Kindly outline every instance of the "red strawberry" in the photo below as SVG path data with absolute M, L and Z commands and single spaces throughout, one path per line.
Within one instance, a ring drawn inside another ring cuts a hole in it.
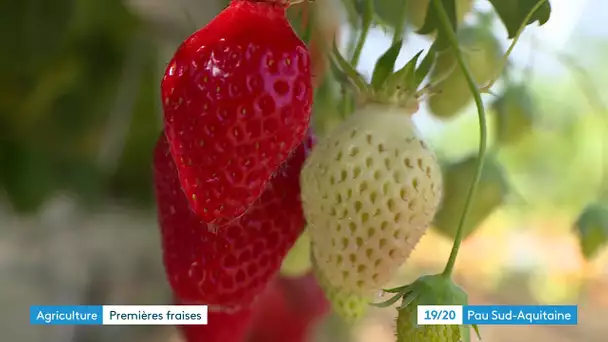
M 165 268 L 168 279 L 177 296 L 182 300 L 195 301 L 216 306 L 235 308 L 248 305 L 255 297 L 261 293 L 268 282 L 279 271 L 282 260 L 303 230 L 305 224 L 300 199 L 299 174 L 313 138 L 307 139 L 275 174 L 262 195 L 242 217 L 218 229 L 200 220 L 190 209 L 180 186 L 175 165 L 169 151 L 166 139 L 162 136 L 156 147 L 154 160 L 156 192 Z
M 248 342 L 302 342 L 309 341 L 312 329 L 324 315 L 328 313 L 330 308 L 327 299 L 311 273 L 302 277 L 294 278 L 276 278 L 258 300 L 253 308 L 253 320 Z
M 244 342 L 248 333 L 252 318 L 252 313 L 250 309 L 245 309 L 235 312 L 217 312 L 210 310 L 208 312 L 208 325 L 190 325 L 178 326 L 186 342 Z M 179 302 L 176 304 L 188 304 Z
M 179 178 L 192 209 L 207 223 L 223 223 L 242 215 L 261 194 L 274 171 L 281 165 L 304 138 L 310 121 L 312 100 L 310 57 L 306 47 L 293 31 L 285 15 L 287 5 L 274 4 L 270 1 L 232 0 L 231 4 L 206 26 L 187 38 L 178 49 L 167 67 L 161 86 L 166 134 L 179 171 Z

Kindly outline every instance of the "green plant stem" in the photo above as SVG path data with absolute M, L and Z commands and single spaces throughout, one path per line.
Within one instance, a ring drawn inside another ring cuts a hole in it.
M 475 81 L 464 59 L 460 49 L 457 36 L 453 29 L 448 15 L 441 1 L 442 0 L 433 0 L 433 4 L 437 12 L 442 28 L 443 34 L 445 35 L 454 51 L 458 64 L 466 78 L 468 86 L 473 95 L 475 103 L 477 107 L 480 127 L 480 139 L 477 165 L 476 166 L 476 172 L 474 176 L 468 193 L 463 211 L 458 227 L 454 242 L 448 261 L 444 270 L 443 275 L 447 277 L 451 276 L 463 237 L 463 229 L 481 175 L 485 157 L 487 142 L 487 129 L 485 111 L 479 90 Z
M 361 32 L 351 60 L 351 65 L 356 69 L 359 62 L 361 54 L 370 30 L 373 22 L 374 10 L 373 4 L 373 0 L 364 0 L 364 6 L 362 16 L 362 23 Z
M 508 64 L 508 60 L 515 46 L 519 40 L 524 30 L 534 14 L 547 0 L 540 0 L 531 10 L 527 15 L 517 31 L 516 35 L 510 45 L 502 59 L 500 66 L 497 71 L 496 76 L 486 85 L 481 89 L 481 92 L 486 93 L 494 85 L 501 75 L 503 70 L 506 66 Z
M 403 37 L 405 29 L 405 25 L 407 17 L 407 1 L 409 0 L 402 0 L 402 5 L 401 3 L 402 9 L 397 24 L 394 29 L 394 33 L 393 37 L 392 42 L 393 45 L 403 39 Z

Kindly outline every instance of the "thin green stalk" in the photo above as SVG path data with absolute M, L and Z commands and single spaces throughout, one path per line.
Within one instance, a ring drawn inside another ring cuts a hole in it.
M 519 28 L 513 40 L 502 59 L 500 66 L 497 70 L 496 76 L 491 80 L 489 84 L 485 85 L 480 91 L 485 93 L 488 92 L 490 88 L 494 85 L 500 76 L 503 70 L 508 63 L 510 55 L 521 36 L 521 35 L 534 14 L 547 0 L 540 0 L 531 10 L 527 15 L 524 20 L 522 24 Z
M 374 13 L 373 0 L 364 0 L 364 6 L 362 16 L 362 23 L 361 32 L 351 60 L 351 65 L 355 68 L 357 68 L 361 54 L 373 22 Z
M 409 0 L 402 0 L 401 2 L 402 10 L 400 14 L 399 19 L 394 29 L 394 33 L 393 37 L 392 42 L 393 45 L 403 39 L 403 35 L 405 31 L 405 26 L 407 18 L 407 1 Z
M 357 66 L 358 66 L 362 51 L 370 31 L 373 22 L 374 14 L 373 0 L 364 0 L 364 6 L 362 15 L 361 32 L 358 38 L 350 63 L 352 67 L 356 70 Z M 342 91 L 342 99 L 339 108 L 342 117 L 344 118 L 352 112 L 351 97 L 343 86 Z M 352 0 L 345 0 L 345 2 L 350 4 Z
M 479 90 L 475 81 L 464 59 L 459 46 L 458 39 L 451 25 L 449 17 L 441 1 L 442 0 L 432 0 L 441 23 L 443 34 L 445 34 L 455 54 L 459 66 L 464 74 L 469 88 L 473 95 L 477 107 L 480 127 L 480 139 L 477 165 L 475 174 L 468 192 L 464 209 L 458 227 L 454 242 L 448 261 L 444 270 L 443 275 L 447 277 L 451 276 L 463 237 L 463 227 L 470 209 L 472 201 L 476 191 L 482 171 L 486 151 L 487 139 L 487 129 L 485 111 Z

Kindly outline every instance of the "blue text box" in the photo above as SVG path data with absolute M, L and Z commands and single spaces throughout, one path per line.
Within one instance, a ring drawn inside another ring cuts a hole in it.
M 494 325 L 576 325 L 578 322 L 578 307 L 575 305 L 469 305 L 463 307 L 463 324 Z
M 30 324 L 41 325 L 101 325 L 103 318 L 103 311 L 102 306 L 30 306 Z

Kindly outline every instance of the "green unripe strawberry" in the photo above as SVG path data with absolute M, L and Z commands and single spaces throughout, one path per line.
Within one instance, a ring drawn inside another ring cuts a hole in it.
M 461 161 L 443 166 L 443 176 L 444 196 L 439 210 L 433 221 L 433 227 L 439 232 L 452 239 L 455 237 L 457 228 L 464 208 L 471 182 L 476 172 L 477 156 L 472 156 Z M 467 237 L 497 208 L 502 204 L 507 191 L 507 184 L 500 166 L 494 157 L 488 156 L 485 161 L 481 177 L 463 229 L 463 238 Z
M 397 330 L 397 342 L 409 342 L 413 341 L 420 342 L 461 342 L 462 334 L 460 326 L 454 325 L 435 325 L 417 326 L 412 324 L 416 322 L 416 307 L 418 303 L 414 301 L 411 305 L 401 310 L 399 310 L 396 324 Z
M 368 104 L 358 110 L 318 143 L 308 158 L 301 175 L 302 201 L 312 243 L 312 251 L 320 268 L 332 286 L 365 296 L 376 293 L 392 278 L 398 269 L 406 260 L 434 217 L 441 198 L 442 188 L 441 170 L 434 155 L 419 135 L 409 115 L 401 108 L 378 104 Z
M 281 266 L 280 274 L 285 277 L 301 277 L 308 273 L 312 266 L 310 258 L 310 239 L 306 231 L 304 231 L 297 240 L 284 259 Z
M 327 298 L 331 303 L 333 311 L 347 323 L 354 323 L 364 316 L 367 310 L 369 301 L 365 297 L 358 295 L 337 287 L 332 286 L 323 272 L 318 266 L 315 260 L 314 256 L 310 256 L 313 272 L 320 286 L 323 290 Z
M 449 325 L 417 325 L 417 307 L 420 305 L 467 305 L 468 301 L 468 295 L 448 277 L 439 274 L 437 275 L 423 276 L 419 278 L 413 283 L 407 286 L 386 291 L 397 293 L 394 297 L 383 303 L 377 306 L 386 306 L 402 299 L 401 305 L 398 308 L 398 315 L 396 321 L 396 330 L 397 342 L 453 342 L 470 341 L 469 326 Z
M 461 111 L 472 101 L 473 97 L 463 72 L 457 64 L 455 55 L 451 48 L 438 53 L 435 64 L 429 75 L 434 93 L 429 99 L 428 105 L 431 113 L 440 118 L 449 118 Z M 492 32 L 480 27 L 473 27 L 469 26 L 462 29 L 459 33 L 459 38 L 464 59 L 478 86 L 482 87 L 498 75 L 502 59 L 502 52 L 499 41 L 494 37 Z

